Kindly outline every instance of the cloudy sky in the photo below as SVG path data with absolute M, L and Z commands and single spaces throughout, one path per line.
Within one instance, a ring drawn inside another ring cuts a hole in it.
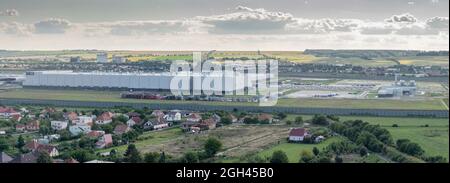
M 29 50 L 92 49 L 125 50 L 291 50 L 301 50 L 311 48 L 346 49 L 400 49 L 449 50 L 449 0 L 277 0 L 108 0 L 0 0 L 0 49 Z

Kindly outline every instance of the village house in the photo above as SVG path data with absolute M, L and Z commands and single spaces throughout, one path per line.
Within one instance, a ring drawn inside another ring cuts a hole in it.
M 104 131 L 94 130 L 95 131 L 91 131 L 86 134 L 86 136 L 91 138 L 95 138 L 95 139 L 100 137 L 104 135 L 105 133 Z
M 179 112 L 174 112 L 170 111 L 172 112 L 167 112 L 169 113 L 165 115 L 164 118 L 166 121 L 171 122 L 181 121 L 182 117 L 181 113 Z
M 289 141 L 292 142 L 301 142 L 305 139 L 303 138 L 308 135 L 307 130 L 304 128 L 294 128 L 293 130 L 292 128 L 289 134 Z
M 20 114 L 14 114 L 10 116 L 10 119 L 17 122 L 21 120 L 22 119 L 22 115 Z
M 14 109 L 10 107 L 6 107 L 0 106 L 0 117 L 8 118 L 12 115 L 20 115 L 20 113 L 15 110 Z
M 25 129 L 28 131 L 34 131 L 39 130 L 40 126 L 40 122 L 37 120 L 33 120 L 29 122 L 25 125 Z
M 200 128 L 202 130 L 208 130 L 216 128 L 216 126 L 217 122 L 213 119 L 215 118 L 209 118 L 205 120 L 203 120 L 199 123 L 200 124 L 194 125 Z
M 38 152 L 34 151 L 32 152 L 30 152 L 25 154 L 21 154 L 16 157 L 11 161 L 8 163 L 36 163 L 38 158 Z
M 72 120 L 72 124 L 83 125 L 87 125 L 92 126 L 93 122 L 94 116 L 90 116 L 84 115 L 83 116 L 79 116 L 74 120 Z
M 72 135 L 77 136 L 75 135 L 85 134 L 89 133 L 91 131 L 91 127 L 88 125 L 73 125 L 69 127 L 69 130 Z
M 127 114 L 127 115 L 129 118 L 134 117 L 140 117 L 141 115 L 139 113 L 135 112 L 130 112 L 128 113 Z
M 56 147 L 56 146 L 45 144 L 41 144 L 35 139 L 34 139 L 26 143 L 24 147 L 28 150 L 32 152 L 37 152 L 44 151 L 48 152 L 51 157 L 54 157 L 59 155 L 59 153 Z
M 144 129 L 147 130 L 156 130 L 169 127 L 170 125 L 163 117 L 159 117 L 150 120 L 144 124 Z
M 135 116 L 133 117 L 132 117 L 126 122 L 129 127 L 131 127 L 135 125 L 140 125 L 144 122 L 143 121 L 140 117 L 136 116 Z
M 78 114 L 74 112 L 68 112 L 64 114 L 64 118 L 67 120 L 71 121 L 72 122 L 78 118 Z
M 159 110 L 154 110 L 151 115 L 158 118 L 159 117 L 163 117 L 165 115 L 163 111 Z
M 123 134 L 124 133 L 128 132 L 132 129 L 126 125 L 122 124 L 120 124 L 116 126 L 114 130 L 114 134 L 119 135 Z
M 262 122 L 266 122 L 270 124 L 274 121 L 273 116 L 269 114 L 261 113 L 263 114 L 259 114 L 257 118 L 258 120 L 258 121 Z
M 26 127 L 24 124 L 19 124 L 15 125 L 15 127 L 16 131 L 20 132 L 24 132 Z
M 114 114 L 110 112 L 105 112 L 103 113 L 99 116 L 96 118 L 95 123 L 98 124 L 108 124 L 112 122 L 112 117 L 113 119 Z
M 105 148 L 111 146 L 113 143 L 112 135 L 110 134 L 106 134 L 102 136 L 96 143 L 96 148 Z
M 55 130 L 62 130 L 67 128 L 68 124 L 68 122 L 66 121 L 51 121 L 51 128 Z
M 187 117 L 186 121 L 189 122 L 200 122 L 202 119 L 201 115 L 197 113 L 192 113 L 188 116 Z

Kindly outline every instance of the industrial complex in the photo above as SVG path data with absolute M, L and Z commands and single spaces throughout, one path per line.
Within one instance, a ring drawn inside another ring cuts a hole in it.
M 187 81 L 190 89 L 195 89 L 202 88 L 204 92 L 206 87 L 202 87 L 192 80 L 197 77 L 203 82 L 207 76 L 211 80 L 220 79 L 216 81 L 223 83 L 220 90 L 225 92 L 238 91 L 255 87 L 256 76 L 250 77 L 238 77 L 235 75 L 220 75 L 209 73 L 186 75 L 181 75 L 184 73 L 125 73 L 103 72 L 84 72 L 62 71 L 30 71 L 26 73 L 25 81 L 23 83 L 23 87 L 59 87 L 82 88 L 113 88 L 124 89 L 147 90 L 159 90 L 166 91 L 171 90 L 171 81 L 176 77 L 182 76 L 182 80 L 186 80 L 185 77 L 188 77 Z M 217 90 L 213 81 L 209 88 L 214 88 L 210 90 Z M 178 87 L 180 91 L 183 84 L 179 84 Z M 251 83 L 248 85 L 244 86 L 244 83 Z

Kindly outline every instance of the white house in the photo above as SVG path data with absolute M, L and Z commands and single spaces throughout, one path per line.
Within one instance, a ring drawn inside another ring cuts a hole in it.
M 78 118 L 76 120 L 72 121 L 74 124 L 78 124 L 91 125 L 93 122 L 93 116 L 90 116 L 84 115 L 82 116 L 78 116 Z
M 172 122 L 177 121 L 181 121 L 181 116 L 182 116 L 180 112 L 169 112 L 168 114 L 164 116 L 164 119 L 167 121 Z
M 74 125 L 69 127 L 69 130 L 72 135 L 76 135 L 89 133 L 91 131 L 91 127 L 88 125 Z
M 51 121 L 51 128 L 55 130 L 62 130 L 67 128 L 68 124 L 68 122 L 66 121 Z
M 304 140 L 304 137 L 308 135 L 307 131 L 305 130 L 307 129 L 301 128 L 295 128 L 291 130 L 289 134 L 289 141 L 296 142 L 300 142 Z

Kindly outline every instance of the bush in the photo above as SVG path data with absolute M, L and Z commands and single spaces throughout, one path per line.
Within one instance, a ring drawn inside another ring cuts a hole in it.
M 274 152 L 273 152 L 272 156 L 270 160 L 271 163 L 288 163 L 288 158 L 287 156 L 283 151 L 279 150 Z
M 423 154 L 424 152 L 424 151 L 419 144 L 411 142 L 410 141 L 409 139 L 400 139 L 396 141 L 397 149 L 401 152 L 405 153 L 409 155 L 415 156 L 419 156 Z
M 212 157 L 222 148 L 222 144 L 218 139 L 214 138 L 209 138 L 204 145 L 204 149 L 206 154 L 208 157 Z
M 396 124 L 393 124 L 392 127 L 400 127 Z
M 312 120 L 312 124 L 319 125 L 329 125 L 329 123 L 326 117 L 322 115 L 315 115 Z

